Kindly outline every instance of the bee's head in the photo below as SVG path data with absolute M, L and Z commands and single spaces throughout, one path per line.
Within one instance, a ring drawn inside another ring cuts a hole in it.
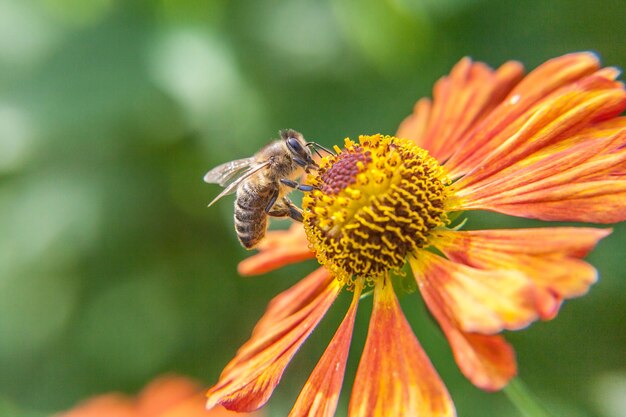
M 318 169 L 319 167 L 313 159 L 311 152 L 302 134 L 291 129 L 280 130 L 280 137 L 284 140 L 294 162 L 303 168 L 308 174 L 311 169 Z

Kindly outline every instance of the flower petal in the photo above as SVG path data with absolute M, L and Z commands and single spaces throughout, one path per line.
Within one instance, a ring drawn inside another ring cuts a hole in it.
M 398 417 L 410 416 L 431 417 L 455 416 L 454 406 L 444 385 L 416 338 L 399 305 L 390 283 L 382 280 L 376 285 L 374 292 L 374 305 L 365 346 L 358 369 L 349 406 L 349 417 L 393 416 Z
M 578 53 L 567 55 L 548 61 L 537 68 L 521 81 L 510 93 L 506 99 L 479 123 L 472 128 L 459 144 L 457 150 L 445 164 L 452 178 L 458 178 L 478 166 L 491 154 L 513 135 L 534 111 L 532 109 L 543 102 L 561 87 L 568 86 L 596 72 L 596 78 L 610 79 L 616 75 L 613 69 L 599 70 L 600 65 L 596 56 L 590 53 Z M 501 150 L 500 155 L 507 154 Z
M 468 58 L 464 58 L 454 67 L 449 76 L 441 78 L 434 87 L 434 105 L 427 99 L 422 99 L 416 103 L 413 114 L 408 117 L 401 123 L 396 136 L 412 139 L 440 161 L 447 159 L 456 148 L 460 140 L 469 130 L 498 104 L 523 75 L 523 68 L 521 64 L 513 61 L 505 63 L 495 72 L 481 62 L 475 63 Z
M 486 209 L 519 216 L 551 220 L 587 221 L 608 223 L 626 219 L 626 187 L 624 183 L 624 169 L 626 158 L 626 119 L 613 117 L 626 109 L 626 92 L 621 84 L 608 79 L 593 75 L 560 90 L 536 108 L 527 120 L 517 120 L 505 130 L 515 133 L 507 138 L 468 174 L 452 186 L 454 197 L 450 200 L 449 210 Z M 598 124 L 594 121 L 610 118 Z
M 554 192 L 553 196 L 560 198 L 551 201 L 544 198 L 549 194 L 548 190 L 540 195 L 536 194 L 529 196 L 529 201 L 523 202 L 513 202 L 509 203 L 503 202 L 496 204 L 475 205 L 476 208 L 482 207 L 484 209 L 491 210 L 514 216 L 539 219 L 547 221 L 574 221 L 600 223 L 607 224 L 626 220 L 626 208 L 624 204 L 626 200 L 626 183 L 622 181 L 597 181 L 568 185 Z
M 432 101 L 428 98 L 421 98 L 415 103 L 412 114 L 406 117 L 400 124 L 395 136 L 399 138 L 404 138 L 413 140 L 417 145 L 425 149 L 428 149 L 428 139 L 427 135 L 432 111 Z
M 314 253 L 309 249 L 303 226 L 299 223 L 295 223 L 287 230 L 283 230 L 269 231 L 257 247 L 259 252 L 241 262 L 238 267 L 238 272 L 242 275 L 253 275 L 262 274 L 279 268 L 286 265 L 298 262 L 315 257 Z
M 626 220 L 626 148 L 619 149 L 612 153 L 596 153 L 591 155 L 584 151 L 593 149 L 599 152 L 606 148 L 608 142 L 626 142 L 626 129 L 615 136 L 576 145 L 567 152 L 560 152 L 514 172 L 508 172 L 499 176 L 493 184 L 482 185 L 480 189 L 464 190 L 456 196 L 466 194 L 464 201 L 459 204 L 450 203 L 450 210 L 466 210 L 479 209 L 490 210 L 516 216 L 553 221 L 574 221 L 604 223 L 611 223 Z
M 118 394 L 106 394 L 88 400 L 80 404 L 76 407 L 69 411 L 58 414 L 55 417 L 137 417 L 137 412 L 135 408 L 134 401 L 124 395 Z
M 344 376 L 357 308 L 361 292 L 361 286 L 356 285 L 352 302 L 348 312 L 327 348 L 306 383 L 298 397 L 289 417 L 305 416 L 332 417 L 335 412 Z
M 426 251 L 421 251 L 418 258 L 409 258 L 411 266 L 422 294 L 428 292 L 430 297 L 445 309 L 446 313 L 455 320 L 463 331 L 485 334 L 494 334 L 504 329 L 513 330 L 523 328 L 536 319 L 538 315 L 536 305 L 536 289 L 531 280 L 519 271 L 511 270 L 482 270 L 448 260 Z
M 584 295 L 597 278 L 597 272 L 592 266 L 581 260 L 599 241 L 610 233 L 610 229 L 562 227 L 556 228 L 518 229 L 467 231 L 441 231 L 435 239 L 435 244 L 450 260 L 476 268 L 488 270 L 515 270 L 522 273 L 534 282 L 538 293 L 538 306 L 540 315 L 544 319 L 552 318 L 557 313 L 561 300 Z
M 235 414 L 219 406 L 208 413 L 204 406 L 205 400 L 202 388 L 193 380 L 179 376 L 170 375 L 158 378 L 145 387 L 135 399 L 121 394 L 106 394 L 91 399 L 81 404 L 77 407 L 66 413 L 57 414 L 58 417 L 200 417 L 234 417 Z M 255 413 L 246 415 L 252 417 L 261 415 Z
M 463 178 L 458 189 L 466 188 L 487 178 L 524 159 L 546 147 L 565 140 L 594 123 L 619 115 L 626 107 L 626 93 L 620 83 L 597 75 L 592 75 L 573 84 L 563 87 L 528 110 L 495 135 L 490 144 L 491 151 L 479 160 L 474 160 L 475 164 Z
M 329 284 L 332 278 L 325 268 L 321 267 L 314 271 L 295 285 L 279 294 L 271 300 L 265 312 L 253 329 L 252 336 L 266 332 L 273 327 L 277 323 L 289 316 L 302 309 L 319 295 Z
M 429 310 L 436 319 L 450 344 L 455 360 L 463 374 L 476 386 L 487 391 L 494 391 L 502 388 L 517 374 L 517 369 L 514 351 L 501 335 L 486 335 L 464 332 L 450 315 L 438 304 L 429 291 L 423 291 L 422 295 Z
M 286 367 L 295 353 L 317 325 L 338 295 L 342 287 L 337 281 L 328 279 L 328 273 L 314 272 L 316 279 L 323 284 L 315 286 L 315 293 L 307 293 L 311 297 L 292 300 L 298 306 L 285 312 L 278 312 L 275 307 L 271 314 L 273 322 L 265 321 L 262 327 L 263 331 L 255 329 L 250 340 L 241 347 L 234 358 L 223 371 L 217 384 L 207 391 L 207 409 L 220 404 L 228 409 L 238 411 L 251 411 L 257 409 L 266 403 L 281 378 Z M 280 304 L 284 301 L 284 294 L 282 294 Z M 307 286 L 310 281 L 306 280 Z
M 139 396 L 137 401 L 138 415 L 155 416 L 163 417 L 166 416 L 197 416 L 206 415 L 206 411 L 204 408 L 204 398 L 202 392 L 202 388 L 192 380 L 183 377 L 173 376 L 163 376 L 153 381 L 143 389 Z M 182 409 L 188 413 L 181 413 Z
M 486 180 L 480 181 L 470 186 L 466 185 L 456 193 L 460 197 L 471 195 L 472 204 L 488 201 L 498 201 L 522 194 L 570 183 L 577 180 L 601 179 L 610 178 L 618 167 L 623 164 L 626 152 L 622 149 L 626 142 L 626 118 L 618 118 L 596 125 L 536 153 L 494 174 Z

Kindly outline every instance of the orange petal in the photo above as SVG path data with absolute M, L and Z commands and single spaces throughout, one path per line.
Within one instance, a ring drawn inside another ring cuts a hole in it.
M 350 402 L 348 416 L 353 417 L 382 417 L 395 416 L 446 417 L 455 415 L 454 406 L 444 385 L 416 338 L 399 305 L 390 283 L 382 280 L 376 286 L 374 292 L 374 305 L 364 351 L 360 361 Z
M 303 388 L 289 416 L 294 417 L 301 416 L 332 417 L 335 412 L 344 376 L 357 308 L 362 288 L 357 284 L 350 308 L 348 312 L 327 348 Z
M 207 411 L 208 410 L 204 409 L 203 417 L 263 417 L 265 414 L 261 411 L 250 413 L 240 413 L 228 410 L 223 407 L 219 406 Z M 186 417 L 186 414 L 179 414 L 175 416 L 177 417 Z M 197 417 L 193 413 L 190 417 Z M 164 417 L 174 417 L 174 416 L 161 416 Z M 200 417 L 200 415 L 197 416 Z
M 298 223 L 294 223 L 288 230 L 269 231 L 258 246 L 259 252 L 241 262 L 238 267 L 238 270 L 241 275 L 255 275 L 265 273 L 279 268 L 286 265 L 298 262 L 315 257 L 314 253 L 308 248 L 308 242 L 302 225 Z
M 501 196 L 460 204 L 450 210 L 470 210 L 477 209 L 490 210 L 518 217 L 532 218 L 550 221 L 573 221 L 609 224 L 626 220 L 626 182 L 621 174 L 617 179 L 576 181 L 571 183 L 564 182 L 573 172 L 565 172 L 550 179 L 561 184 L 530 192 L 514 195 L 514 191 Z M 621 153 L 626 157 L 626 151 Z
M 478 166 L 520 128 L 532 112 L 532 108 L 539 104 L 556 91 L 596 72 L 596 77 L 610 78 L 616 75 L 610 71 L 598 70 L 600 66 L 597 57 L 590 53 L 578 53 L 567 55 L 548 61 L 534 70 L 519 83 L 510 93 L 506 99 L 470 131 L 460 142 L 457 150 L 446 163 L 447 170 L 453 178 L 457 178 Z
M 515 354 L 511 346 L 500 335 L 485 335 L 463 332 L 457 324 L 436 301 L 428 290 L 422 292 L 424 300 L 429 310 L 436 319 L 450 344 L 455 360 L 463 374 L 476 386 L 487 391 L 495 391 L 503 388 L 517 373 Z
M 205 397 L 203 394 L 199 394 L 192 399 L 182 402 L 163 413 L 157 415 L 151 414 L 141 414 L 141 417 L 262 417 L 262 412 L 261 411 L 250 413 L 240 413 L 228 410 L 221 406 L 217 406 L 207 411 L 204 405 L 205 401 Z M 201 403 L 201 407 L 197 405 Z
M 483 250 L 488 250 L 492 256 L 497 251 L 515 254 L 526 254 L 536 256 L 541 256 L 551 254 L 561 254 L 570 257 L 582 258 L 588 254 L 597 244 L 603 238 L 611 234 L 611 229 L 603 229 L 583 227 L 544 227 L 540 228 L 512 229 L 477 230 L 467 231 L 439 231 L 437 237 L 443 237 L 447 239 L 446 246 L 440 246 L 445 250 L 449 251 L 454 248 L 454 259 L 475 266 L 481 266 L 478 260 L 473 256 Z
M 523 328 L 536 319 L 538 314 L 536 306 L 536 289 L 531 280 L 520 272 L 512 270 L 482 270 L 448 260 L 426 251 L 421 251 L 418 258 L 409 259 L 421 293 L 427 292 L 459 325 L 463 331 L 487 334 L 496 333 L 504 329 L 513 330 Z
M 204 411 L 204 400 L 202 396 L 202 389 L 198 384 L 186 378 L 172 375 L 161 377 L 153 381 L 143 389 L 138 398 L 137 403 L 138 408 L 144 415 L 157 416 L 163 411 L 174 407 L 186 401 L 194 398 L 197 400 L 198 410 Z
M 563 88 L 536 108 L 527 120 L 520 119 L 507 128 L 513 134 L 496 148 L 468 174 L 452 186 L 454 196 L 447 207 L 451 210 L 487 209 L 518 216 L 552 220 L 586 221 L 608 223 L 626 219 L 625 187 L 623 179 L 626 156 L 626 120 L 613 117 L 626 109 L 626 92 L 621 84 L 594 74 L 573 85 Z M 600 124 L 593 121 L 610 118 Z
M 569 53 L 549 60 L 542 64 L 526 76 L 513 90 L 510 95 L 513 96 L 520 96 L 519 100 L 525 100 L 532 103 L 544 97 L 564 85 L 574 82 L 583 77 L 591 74 L 597 71 L 600 67 L 599 59 L 594 53 L 588 52 Z
M 57 417 L 139 417 L 133 401 L 129 398 L 120 394 L 106 394 L 88 400 L 69 411 L 57 415 Z
M 205 408 L 205 399 L 202 388 L 194 381 L 184 377 L 170 375 L 158 378 L 145 387 L 135 400 L 120 394 L 108 394 L 93 398 L 67 413 L 58 415 L 58 417 L 203 417 L 234 417 L 235 413 L 226 410 L 222 407 L 218 407 L 208 412 Z M 260 414 L 246 414 L 251 417 L 260 417 Z M 243 417 L 242 413 L 237 415 Z
M 279 382 L 286 367 L 295 353 L 317 325 L 338 295 L 342 287 L 336 280 L 320 280 L 326 285 L 318 285 L 316 293 L 305 299 L 294 299 L 293 302 L 298 306 L 297 310 L 290 309 L 287 313 L 272 312 L 275 321 L 262 324 L 263 331 L 254 330 L 250 340 L 241 347 L 234 358 L 223 371 L 217 384 L 207 392 L 207 409 L 219 404 L 233 411 L 252 411 L 264 405 Z
M 623 180 L 618 181 L 595 181 L 564 186 L 550 194 L 549 189 L 539 194 L 528 195 L 529 200 L 524 202 L 499 202 L 495 204 L 484 204 L 482 208 L 514 216 L 539 219 L 549 221 L 571 221 L 588 222 L 609 224 L 626 220 L 626 185 Z M 560 198 L 553 201 L 545 199 L 550 195 Z M 476 208 L 482 206 L 476 204 Z
M 481 182 L 539 151 L 547 147 L 565 140 L 596 122 L 618 116 L 626 107 L 626 93 L 620 83 L 594 75 L 562 88 L 530 109 L 499 132 L 490 143 L 491 151 L 478 160 L 469 172 L 454 187 L 458 190 L 462 190 Z
M 463 187 L 456 193 L 459 198 L 469 196 L 467 203 L 471 204 L 484 203 L 490 201 L 498 201 L 528 193 L 578 181 L 585 181 L 610 178 L 623 163 L 626 156 L 623 147 L 626 143 L 626 118 L 617 118 L 584 130 L 579 133 L 539 151 L 532 155 L 492 175 L 485 180 Z
M 533 281 L 538 291 L 537 305 L 541 317 L 545 319 L 552 318 L 558 310 L 561 300 L 584 295 L 597 278 L 597 272 L 592 266 L 581 260 L 599 241 L 610 233 L 610 229 L 562 227 L 558 228 L 519 229 L 515 230 L 439 231 L 435 244 L 450 260 L 476 268 L 487 270 L 514 270 L 522 273 Z
M 429 100 L 423 99 L 417 102 L 412 115 L 408 117 L 401 123 L 396 136 L 412 139 L 420 146 L 428 150 L 430 154 L 441 161 L 446 160 L 457 147 L 458 143 L 470 129 L 497 105 L 523 75 L 523 66 L 517 62 L 507 62 L 495 71 L 480 62 L 474 63 L 468 58 L 463 58 L 452 70 L 449 76 L 441 78 L 434 87 L 434 101 L 432 107 Z
M 400 124 L 396 133 L 396 137 L 401 138 L 411 139 L 419 146 L 426 149 L 428 145 L 426 136 L 431 116 L 432 102 L 429 98 L 421 98 L 415 103 L 412 114 L 406 117 Z
M 254 328 L 252 335 L 262 334 L 270 329 L 278 322 L 304 308 L 323 291 L 329 284 L 332 278 L 325 268 L 321 267 L 314 271 L 295 285 L 279 294 L 271 300 L 265 312 Z

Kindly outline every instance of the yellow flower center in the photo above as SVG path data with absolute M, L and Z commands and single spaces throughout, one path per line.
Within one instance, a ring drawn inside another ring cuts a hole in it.
M 405 262 L 406 255 L 428 245 L 431 231 L 447 223 L 445 207 L 448 180 L 444 170 L 433 157 L 410 141 L 388 136 L 360 136 L 358 144 L 346 138 L 344 150 L 335 147 L 337 154 L 323 158 L 318 172 L 309 176 L 307 182 L 317 188 L 303 198 L 304 222 L 306 234 L 319 262 L 327 267 L 337 279 L 350 285 L 358 278 L 365 278 L 370 284 L 391 271 L 399 273 Z

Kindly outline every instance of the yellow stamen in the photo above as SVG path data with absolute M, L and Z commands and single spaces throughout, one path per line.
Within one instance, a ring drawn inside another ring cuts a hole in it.
M 318 189 L 303 198 L 304 224 L 310 245 L 320 262 L 330 269 L 337 279 L 349 285 L 357 278 L 365 278 L 370 284 L 392 271 L 398 273 L 404 264 L 407 254 L 429 245 L 430 232 L 435 228 L 447 224 L 445 205 L 447 197 L 446 186 L 449 182 L 445 171 L 428 153 L 408 140 L 387 136 L 360 136 L 358 144 L 346 138 L 344 150 L 334 147 L 338 155 L 325 157 L 321 162 L 319 172 L 308 177 L 307 182 Z

